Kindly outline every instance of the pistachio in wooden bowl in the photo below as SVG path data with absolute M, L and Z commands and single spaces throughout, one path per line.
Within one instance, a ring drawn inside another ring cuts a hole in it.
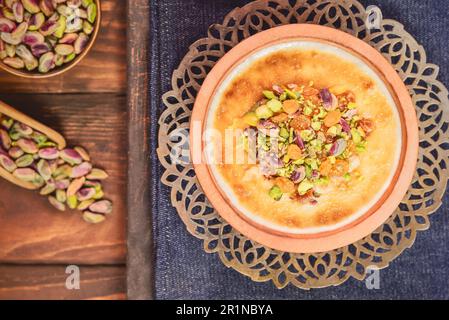
M 92 46 L 97 36 L 99 28 L 101 13 L 99 0 L 0 0 L 0 68 L 19 76 L 30 78 L 45 78 L 60 74 L 70 69 L 83 59 Z

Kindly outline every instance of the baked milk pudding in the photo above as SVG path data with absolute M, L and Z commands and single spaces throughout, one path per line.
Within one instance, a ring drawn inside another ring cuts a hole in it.
M 365 213 L 379 201 L 393 178 L 399 163 L 402 137 L 400 119 L 394 100 L 385 84 L 373 69 L 360 58 L 339 47 L 322 42 L 297 40 L 275 45 L 257 51 L 235 66 L 224 78 L 211 101 L 205 126 L 206 132 L 218 132 L 221 138 L 206 138 L 210 143 L 206 156 L 212 176 L 226 198 L 238 212 L 249 220 L 277 231 L 299 234 L 308 234 L 334 230 L 355 220 Z

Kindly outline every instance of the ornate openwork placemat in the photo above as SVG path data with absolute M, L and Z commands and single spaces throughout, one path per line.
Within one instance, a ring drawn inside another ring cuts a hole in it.
M 427 62 L 425 50 L 396 20 L 381 20 L 377 29 L 368 29 L 366 23 L 369 13 L 358 1 L 314 0 L 259 0 L 234 10 L 226 16 L 223 23 L 211 26 L 207 37 L 193 43 L 172 78 L 172 90 L 164 95 L 163 100 L 167 108 L 160 117 L 158 156 L 165 170 L 161 181 L 171 188 L 171 200 L 190 233 L 203 241 L 205 252 L 217 253 L 223 263 L 256 281 L 272 281 L 280 289 L 290 283 L 300 288 L 306 289 L 339 285 L 351 277 L 361 280 L 365 277 L 368 268 L 384 268 L 405 249 L 412 246 L 418 232 L 429 228 L 429 215 L 440 207 L 449 176 L 448 169 L 449 144 L 445 140 L 449 126 L 449 108 L 448 91 L 437 79 L 439 67 Z M 188 130 L 191 111 L 197 94 L 206 75 L 220 58 L 240 41 L 258 32 L 276 26 L 291 23 L 315 23 L 340 29 L 361 39 L 378 49 L 395 68 L 407 86 L 415 104 L 420 124 L 420 149 L 417 169 L 413 182 L 401 204 L 392 216 L 372 234 L 351 245 L 328 252 L 315 254 L 297 254 L 282 252 L 265 247 L 243 236 L 223 220 L 210 204 L 201 189 L 190 164 L 173 164 L 169 155 L 188 143 L 187 137 L 177 134 L 178 140 L 171 140 L 169 136 L 181 130 Z

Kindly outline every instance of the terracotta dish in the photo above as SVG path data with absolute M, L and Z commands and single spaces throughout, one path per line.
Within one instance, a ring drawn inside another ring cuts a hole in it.
M 221 216 L 242 234 L 266 246 L 283 251 L 301 253 L 322 252 L 348 245 L 368 235 L 388 219 L 405 195 L 414 175 L 418 152 L 418 125 L 413 103 L 404 84 L 394 69 L 377 50 L 353 36 L 331 28 L 314 25 L 295 24 L 274 28 L 257 34 L 240 43 L 223 57 L 209 73 L 196 99 L 191 120 L 191 152 L 196 175 L 208 199 Z M 250 157 L 251 140 L 255 146 L 254 157 Z M 239 149 L 244 149 L 242 159 L 238 158 Z M 268 132 L 269 140 L 260 140 Z M 250 140 L 253 130 L 256 138 Z

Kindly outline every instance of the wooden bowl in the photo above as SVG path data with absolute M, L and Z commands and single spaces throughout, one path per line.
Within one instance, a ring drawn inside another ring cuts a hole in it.
M 29 71 L 21 69 L 16 69 L 9 66 L 5 64 L 0 60 L 0 68 L 6 71 L 11 74 L 24 78 L 35 79 L 41 79 L 48 78 L 62 74 L 76 66 L 88 53 L 90 51 L 96 40 L 99 32 L 101 21 L 101 0 L 95 0 L 97 7 L 97 16 L 92 34 L 90 36 L 89 42 L 84 50 L 72 61 L 59 67 L 55 67 L 54 69 L 47 73 L 40 73 L 37 71 Z
M 308 24 L 292 24 L 271 29 L 257 34 L 243 41 L 225 55 L 215 66 L 207 76 L 196 99 L 191 120 L 191 152 L 194 168 L 200 184 L 208 199 L 221 216 L 234 228 L 249 238 L 271 248 L 288 252 L 303 253 L 323 252 L 351 244 L 367 236 L 386 221 L 398 206 L 408 190 L 415 172 L 418 155 L 418 123 L 414 106 L 407 89 L 395 70 L 378 51 L 358 38 L 332 28 Z M 202 138 L 211 103 L 218 89 L 228 74 L 236 67 L 258 51 L 283 42 L 295 41 L 304 40 L 324 42 L 342 49 L 359 58 L 377 74 L 395 101 L 400 118 L 402 135 L 402 146 L 399 162 L 394 176 L 387 189 L 374 206 L 364 212 L 356 219 L 334 230 L 309 234 L 293 234 L 276 231 L 249 219 L 231 204 L 215 179 L 206 160 Z

